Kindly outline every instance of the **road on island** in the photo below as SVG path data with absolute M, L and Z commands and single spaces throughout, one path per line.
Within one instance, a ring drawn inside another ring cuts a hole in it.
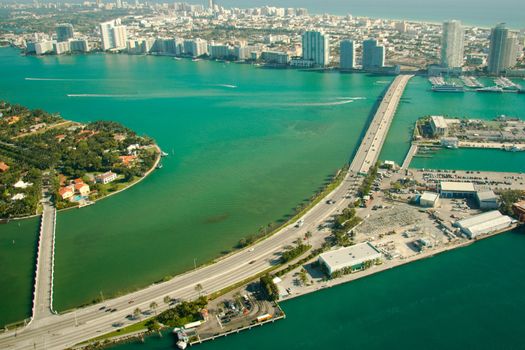
M 133 323 L 125 317 L 132 314 L 135 309 L 148 310 L 152 302 L 156 302 L 158 306 L 156 312 L 164 311 L 169 306 L 163 301 L 166 296 L 180 300 L 188 300 L 196 298 L 200 293 L 210 294 L 251 277 L 278 263 L 280 254 L 286 246 L 291 244 L 298 238 L 302 238 L 307 231 L 317 232 L 318 226 L 346 207 L 352 199 L 350 196 L 363 179 L 359 174 L 365 167 L 366 161 L 371 162 L 378 157 L 398 102 L 406 85 L 411 76 L 402 75 L 395 78 L 379 107 L 358 150 L 349 170 L 342 183 L 324 199 L 307 212 L 302 218 L 304 224 L 296 228 L 293 222 L 270 237 L 252 246 L 209 265 L 178 276 L 164 283 L 153 285 L 139 291 L 94 305 L 63 314 L 37 318 L 26 328 L 17 332 L 10 331 L 0 335 L 0 349 L 43 349 L 48 350 L 63 349 L 115 330 L 114 324 L 120 327 Z M 325 199 L 335 200 L 336 204 L 326 204 Z M 195 287 L 199 283 L 204 290 L 198 292 Z M 110 313 L 107 309 L 116 310 Z

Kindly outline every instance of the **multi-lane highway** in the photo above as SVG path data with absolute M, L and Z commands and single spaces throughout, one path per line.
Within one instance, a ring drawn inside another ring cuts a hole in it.
M 114 330 L 114 324 L 130 324 L 126 318 L 136 307 L 146 311 L 153 300 L 159 305 L 156 311 L 161 311 L 169 307 L 163 301 L 166 296 L 178 299 L 192 299 L 197 297 L 196 285 L 201 284 L 206 294 L 213 293 L 265 270 L 277 262 L 281 251 L 299 237 L 304 237 L 305 232 L 310 231 L 315 233 L 319 224 L 329 219 L 332 215 L 346 207 L 350 200 L 347 195 L 360 183 L 362 178 L 357 174 L 363 171 L 365 162 L 372 160 L 368 154 L 376 153 L 374 157 L 378 156 L 390 123 L 383 124 L 387 115 L 390 120 L 395 112 L 392 102 L 400 97 L 410 76 L 399 76 L 393 82 L 371 123 L 363 141 L 367 146 L 359 148 L 350 170 L 341 184 L 327 198 L 336 200 L 336 204 L 327 204 L 323 200 L 315 206 L 303 216 L 304 224 L 298 229 L 293 223 L 252 247 L 243 250 L 205 267 L 180 275 L 166 282 L 148 287 L 142 290 L 92 306 L 59 315 L 51 315 L 35 319 L 28 327 L 15 333 L 11 331 L 0 335 L 0 349 L 63 349 Z

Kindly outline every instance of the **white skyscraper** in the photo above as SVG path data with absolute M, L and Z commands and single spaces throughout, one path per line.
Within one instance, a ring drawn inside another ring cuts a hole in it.
M 441 66 L 448 68 L 455 68 L 462 67 L 464 62 L 464 30 L 460 21 L 451 21 L 443 22 L 443 29 L 441 45 Z
M 343 70 L 350 70 L 355 68 L 355 46 L 353 40 L 346 39 L 341 41 L 340 46 L 340 68 Z
M 495 75 L 499 74 L 506 69 L 514 67 L 516 64 L 517 57 L 518 39 L 517 34 L 509 31 L 503 23 L 501 23 L 491 30 L 490 45 L 488 61 L 488 72 Z
M 308 31 L 303 34 L 302 39 L 302 43 L 303 59 L 312 61 L 315 65 L 323 67 L 329 63 L 329 36 L 320 32 L 314 31 Z
M 119 19 L 106 22 L 100 24 L 101 37 L 102 41 L 102 47 L 104 51 L 109 50 L 118 50 L 126 48 L 127 36 L 127 31 L 126 26 L 121 25 L 121 20 Z

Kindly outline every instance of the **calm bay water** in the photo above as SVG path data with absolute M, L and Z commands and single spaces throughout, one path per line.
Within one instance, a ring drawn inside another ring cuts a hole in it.
M 193 268 L 194 258 L 199 265 L 233 247 L 240 239 L 272 221 L 282 219 L 323 184 L 327 177 L 347 162 L 356 144 L 372 106 L 386 84 L 376 84 L 377 78 L 363 75 L 307 74 L 295 71 L 256 69 L 250 66 L 209 62 L 176 61 L 169 58 L 110 55 L 35 58 L 18 56 L 13 49 L 0 50 L 1 81 L 0 97 L 11 101 L 62 113 L 64 117 L 80 121 L 107 119 L 119 121 L 140 133 L 153 136 L 170 156 L 163 161 L 164 168 L 155 172 L 138 186 L 86 208 L 60 213 L 57 220 L 55 303 L 56 309 L 63 310 L 88 302 L 102 293 L 105 297 L 144 286 L 157 280 Z M 22 278 L 30 291 L 31 281 Z
M 427 349 L 431 350 L 450 349 L 525 349 L 522 337 L 522 320 L 525 309 L 525 261 L 522 257 L 525 247 L 525 234 L 510 232 L 448 253 L 390 270 L 350 283 L 281 303 L 288 317 L 282 321 L 200 345 L 198 350 L 285 349 Z M 174 339 L 169 333 L 162 338 L 153 336 L 146 339 L 145 343 L 133 343 L 117 346 L 115 350 L 155 350 L 175 348 Z
M 71 57 L 24 58 L 11 49 L 0 50 L 0 98 L 61 113 L 67 118 L 82 121 L 109 119 L 119 121 L 141 133 L 153 136 L 170 155 L 164 162 L 164 168 L 130 190 L 86 208 L 62 213 L 58 215 L 55 297 L 58 309 L 67 309 L 98 296 L 101 291 L 106 296 L 146 285 L 169 274 L 174 274 L 191 268 L 195 257 L 200 264 L 231 248 L 239 239 L 271 221 L 282 218 L 311 194 L 330 174 L 347 161 L 355 146 L 375 99 L 386 86 L 390 78 L 256 69 L 249 66 L 171 60 L 167 58 L 100 55 Z M 525 305 L 522 295 L 524 236 L 512 232 L 451 253 L 374 276 L 367 279 L 288 302 L 283 305 L 289 316 L 285 322 L 201 346 L 207 348 L 275 347 L 280 348 L 386 348 L 442 347 L 465 348 L 472 340 L 477 348 L 521 348 L 512 335 L 518 331 L 501 320 L 512 318 L 514 328 Z M 408 148 L 411 128 L 416 119 L 429 113 L 491 118 L 501 113 L 524 117 L 525 96 L 478 94 L 430 94 L 425 78 L 412 79 L 395 119 L 381 158 L 401 162 Z M 0 274 L 11 273 L 0 291 L 0 324 L 23 318 L 29 313 L 34 248 L 31 237 L 36 237 L 36 221 L 0 226 L 0 257 L 19 256 L 20 262 L 0 264 Z M 472 155 L 459 152 L 439 154 L 428 167 L 439 168 L 446 160 L 463 169 L 476 168 L 492 170 L 524 171 L 525 154 L 500 152 Z M 172 340 L 167 337 L 159 341 L 152 337 L 142 349 L 170 348 Z M 24 244 L 9 244 L 16 233 L 27 238 Z

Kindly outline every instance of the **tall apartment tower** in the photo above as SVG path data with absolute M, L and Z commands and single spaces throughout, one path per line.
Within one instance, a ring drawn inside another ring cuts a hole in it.
M 303 59 L 312 61 L 314 65 L 324 67 L 329 63 L 329 36 L 321 32 L 315 31 L 306 31 L 302 36 L 302 45 Z
M 74 33 L 73 26 L 70 24 L 67 23 L 63 24 L 58 24 L 56 27 L 57 41 L 60 42 L 65 42 L 74 37 Z
M 385 63 L 385 47 L 381 45 L 378 45 L 377 40 L 373 39 L 369 39 L 362 42 L 363 43 L 362 66 L 364 70 L 371 70 L 379 68 L 384 67 Z
M 443 28 L 441 44 L 441 65 L 446 68 L 455 68 L 462 67 L 464 62 L 464 29 L 462 26 L 460 21 L 452 20 L 443 23 L 442 30 Z
M 351 70 L 355 68 L 355 46 L 353 40 L 345 39 L 340 42 L 340 69 L 345 70 Z
M 497 75 L 506 69 L 516 66 L 518 41 L 517 34 L 509 31 L 506 27 L 504 23 L 500 23 L 491 30 L 490 43 L 488 62 L 488 74 Z
M 120 19 L 110 21 L 106 22 L 100 24 L 101 37 L 102 41 L 102 47 L 104 51 L 116 49 L 117 50 L 126 48 L 127 36 L 127 30 L 126 26 L 122 25 Z

